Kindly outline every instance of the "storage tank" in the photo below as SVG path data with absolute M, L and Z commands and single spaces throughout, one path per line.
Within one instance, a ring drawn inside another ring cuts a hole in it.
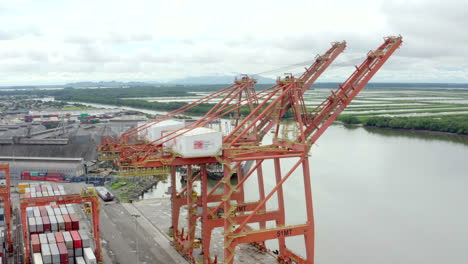
M 222 145 L 222 132 L 215 131 L 215 130 L 203 127 L 199 127 L 189 131 L 188 129 L 181 130 L 177 133 L 180 135 L 173 139 L 172 142 L 167 142 L 170 144 L 165 144 L 166 147 L 170 147 L 171 149 L 179 154 L 183 157 L 187 158 L 192 157 L 205 157 L 218 155 L 221 149 Z

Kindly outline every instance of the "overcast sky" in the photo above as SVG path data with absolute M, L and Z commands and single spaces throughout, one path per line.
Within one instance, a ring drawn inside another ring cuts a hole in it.
M 243 73 L 257 73 L 312 59 L 329 48 L 332 41 L 347 40 L 348 47 L 331 68 L 318 81 L 344 81 L 353 70 L 352 65 L 360 63 L 367 52 L 381 44 L 384 36 L 402 34 L 405 43 L 375 77 L 372 81 L 391 82 L 468 82 L 468 16 L 464 14 L 468 9 L 468 1 L 462 0 L 383 1 L 379 0 L 278 1 L 268 0 L 205 1 L 155 0 L 142 1 L 94 0 L 0 0 L 0 85 L 43 84 L 59 84 L 78 81 L 162 81 L 192 76 L 213 75 L 229 75 Z M 300 68 L 287 70 L 294 73 L 301 72 Z M 276 72 L 266 77 L 274 77 L 282 73 Z

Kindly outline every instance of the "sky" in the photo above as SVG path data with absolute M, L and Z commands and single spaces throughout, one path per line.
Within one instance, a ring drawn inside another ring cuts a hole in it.
M 120 1 L 116 0 L 0 0 L 0 85 L 61 84 L 80 81 L 167 81 L 187 77 L 218 75 L 255 74 L 310 60 L 330 47 L 330 42 L 347 40 L 347 48 L 318 81 L 343 82 L 364 59 L 367 52 L 378 47 L 385 36 L 402 35 L 404 43 L 373 78 L 374 82 L 444 82 L 461 83 L 468 82 L 468 33 L 468 17 L 464 13 L 468 8 L 468 1 L 452 0 L 439 1 L 429 0 L 338 0 L 307 1 L 293 0 L 286 1 L 264 0 L 237 1 L 173 0 L 169 1 L 151 0 Z M 274 78 L 283 75 L 283 71 L 271 72 L 265 76 Z M 287 72 L 300 73 L 303 67 L 287 69 Z

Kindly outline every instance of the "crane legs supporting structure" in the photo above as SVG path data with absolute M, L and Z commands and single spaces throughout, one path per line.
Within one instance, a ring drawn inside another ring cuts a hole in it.
M 246 163 L 246 159 L 238 160 L 220 161 L 224 169 L 224 177 L 212 188 L 208 188 L 208 171 L 209 163 L 199 165 L 199 172 L 193 173 L 194 169 L 188 164 L 185 171 L 186 186 L 178 193 L 176 186 L 176 166 L 172 167 L 171 174 L 172 225 L 175 248 L 193 263 L 197 263 L 198 254 L 193 251 L 201 245 L 201 255 L 205 264 L 212 263 L 218 263 L 218 256 L 212 256 L 210 248 L 214 229 L 223 227 L 224 249 L 222 263 L 234 263 L 236 248 L 239 244 L 249 243 L 262 251 L 269 251 L 265 246 L 265 240 L 276 240 L 279 246 L 277 259 L 279 263 L 303 263 L 312 264 L 314 257 L 314 222 L 312 210 L 312 199 L 308 158 L 306 154 L 296 152 L 292 155 L 298 160 L 294 167 L 284 174 L 282 173 L 281 156 L 276 154 L 268 155 L 252 159 L 254 166 L 243 176 L 241 166 Z M 303 181 L 307 217 L 302 224 L 289 225 L 287 221 L 283 183 L 300 167 L 302 167 Z M 306 250 L 304 258 L 288 249 L 286 239 L 292 236 L 303 236 Z M 263 174 L 264 166 L 268 166 L 273 163 L 275 174 L 268 175 L 274 186 L 266 195 Z M 258 191 L 258 200 L 251 202 L 247 202 L 243 192 L 246 184 Z M 187 220 L 180 220 L 180 211 L 184 206 L 187 210 Z M 245 183 L 256 174 L 256 187 L 251 181 Z M 237 182 L 231 180 L 233 173 L 237 173 Z M 274 206 L 270 200 L 276 194 L 276 202 Z M 197 229 L 197 224 L 201 224 L 201 234 Z M 200 189 L 195 188 L 196 182 L 200 183 Z M 185 221 L 184 227 L 180 229 L 180 224 Z M 267 201 L 270 207 L 274 207 L 274 209 L 267 209 Z M 222 189 L 223 194 L 216 194 Z M 201 244 L 196 237 L 201 237 Z

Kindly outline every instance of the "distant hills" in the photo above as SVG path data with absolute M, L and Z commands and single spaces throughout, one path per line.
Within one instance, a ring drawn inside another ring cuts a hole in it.
M 214 76 L 205 76 L 189 77 L 178 79 L 173 80 L 165 82 L 128 82 L 110 81 L 88 82 L 82 82 L 68 83 L 64 85 L 67 87 L 123 87 L 148 86 L 152 86 L 156 85 L 160 86 L 173 85 L 199 85 L 228 84 L 232 84 L 236 76 L 222 75 L 216 75 Z M 260 76 L 251 76 L 257 79 L 259 84 L 272 84 L 276 81 L 273 79 Z

